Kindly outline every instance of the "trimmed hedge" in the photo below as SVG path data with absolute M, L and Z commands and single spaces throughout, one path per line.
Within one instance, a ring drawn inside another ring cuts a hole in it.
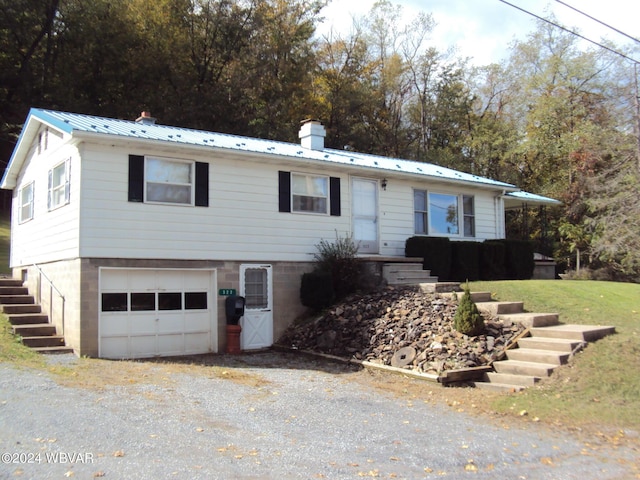
M 470 281 L 474 281 L 480 279 L 480 251 L 481 243 L 470 241 L 455 241 L 451 243 L 451 269 L 450 280 L 459 282 Z
M 423 269 L 429 270 L 442 281 L 489 280 L 502 280 L 509 279 L 520 280 L 532 278 L 535 266 L 533 242 L 528 241 L 499 239 L 495 240 L 487 240 L 482 243 L 470 241 L 451 241 L 445 237 L 412 237 L 406 240 L 405 249 L 405 256 L 410 257 L 423 257 Z
M 448 237 L 419 237 L 410 237 L 405 244 L 405 256 L 410 257 L 419 257 L 423 258 L 423 269 L 430 270 L 432 275 L 437 276 L 442 280 L 449 280 L 451 272 L 451 243 Z
M 499 240 L 487 240 L 481 244 L 480 251 L 480 278 L 483 280 L 499 280 L 506 279 L 506 272 L 505 265 L 506 259 L 506 247 L 503 241 Z

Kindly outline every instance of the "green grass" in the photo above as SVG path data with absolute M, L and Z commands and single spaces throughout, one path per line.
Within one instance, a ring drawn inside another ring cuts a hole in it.
M 526 410 L 531 418 L 536 417 L 544 421 L 569 426 L 584 427 L 592 425 L 615 431 L 625 428 L 640 429 L 640 329 L 640 285 L 590 281 L 530 281 L 473 282 L 470 287 L 475 291 L 491 291 L 497 300 L 523 300 L 527 311 L 560 313 L 560 322 L 593 325 L 614 325 L 617 333 L 591 344 L 574 358 L 567 367 L 557 370 L 550 379 L 544 381 L 537 387 L 528 389 L 517 395 L 498 395 L 492 401 L 492 408 L 501 413 L 516 413 Z
M 19 365 L 31 367 L 43 367 L 45 364 L 44 358 L 33 350 L 23 345 L 20 338 L 12 334 L 11 326 L 5 315 L 0 314 L 0 362 L 10 362 Z

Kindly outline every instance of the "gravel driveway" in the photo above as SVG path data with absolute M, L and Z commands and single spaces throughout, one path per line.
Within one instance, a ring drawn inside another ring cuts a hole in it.
M 345 366 L 283 353 L 269 352 L 233 357 L 219 356 L 215 361 L 231 372 L 242 372 L 246 381 L 234 381 L 218 375 L 175 373 L 166 381 L 105 386 L 101 389 L 61 386 L 50 373 L 0 364 L 0 478 L 51 479 L 75 478 L 142 479 L 353 479 L 357 478 L 542 479 L 610 479 L 633 478 L 628 469 L 635 456 L 631 450 L 593 450 L 564 432 L 551 432 L 540 425 L 507 428 L 489 419 L 472 416 L 436 403 L 382 392 L 361 381 L 363 374 Z M 151 376 L 163 376 L 162 363 L 145 362 Z M 48 362 L 75 364 L 81 361 L 67 355 L 54 357 Z M 120 362 L 104 362 L 105 368 L 119 368 Z

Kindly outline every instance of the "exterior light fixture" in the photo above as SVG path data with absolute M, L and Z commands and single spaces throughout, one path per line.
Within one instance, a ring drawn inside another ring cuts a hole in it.
M 387 180 L 388 179 L 384 178 L 381 183 L 381 185 L 382 189 L 386 191 L 387 184 Z

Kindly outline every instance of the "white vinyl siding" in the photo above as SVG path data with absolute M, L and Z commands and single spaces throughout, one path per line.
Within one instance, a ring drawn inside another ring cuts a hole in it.
M 35 161 L 35 148 L 26 162 L 17 183 L 17 190 L 14 190 L 10 262 L 11 266 L 21 266 L 63 259 L 77 258 L 79 241 L 79 204 L 77 200 L 79 192 L 80 164 L 76 147 L 58 145 L 55 149 L 49 141 L 48 155 L 39 155 Z M 60 169 L 57 173 L 65 172 L 65 182 L 58 190 L 56 198 L 63 199 L 64 208 L 50 209 L 50 200 L 49 178 L 56 166 Z M 19 193 L 29 183 L 33 183 L 33 217 L 31 221 L 20 222 L 21 209 Z M 70 177 L 78 180 L 74 185 L 69 182 Z M 60 163 L 60 158 L 67 158 L 65 162 Z M 50 134 L 50 140 L 57 137 Z

